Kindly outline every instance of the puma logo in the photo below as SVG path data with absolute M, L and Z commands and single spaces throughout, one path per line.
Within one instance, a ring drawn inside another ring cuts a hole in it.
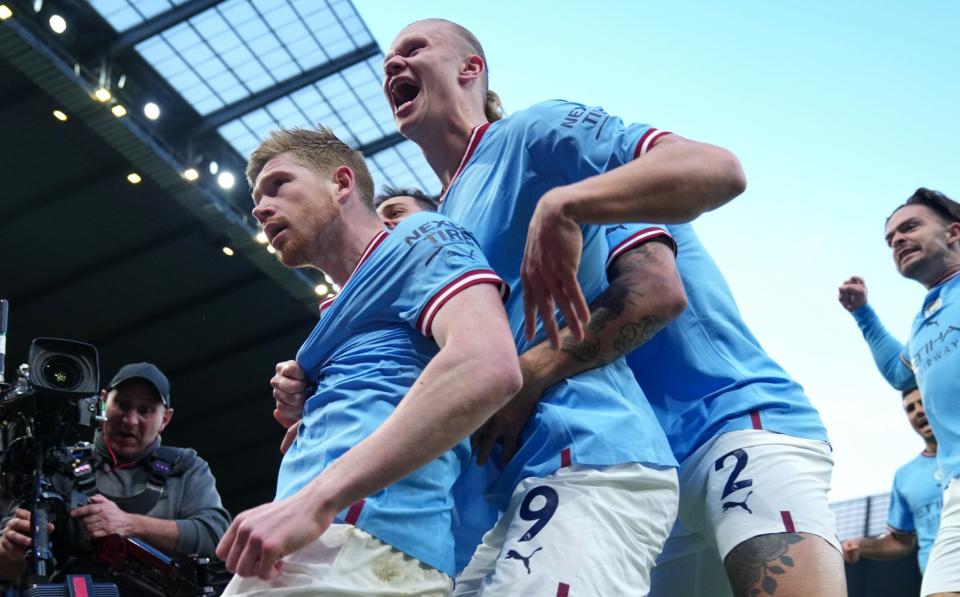
M 505 559 L 513 559 L 520 560 L 524 565 L 529 576 L 531 572 L 529 565 L 529 561 L 536 552 L 541 550 L 543 547 L 538 547 L 529 555 L 525 557 L 520 554 L 514 550 L 509 550 Z
M 741 507 L 749 513 L 752 514 L 752 510 L 748 507 L 747 502 L 751 495 L 752 495 L 753 491 L 751 490 L 746 496 L 744 500 L 740 502 L 736 501 L 729 501 L 722 504 L 724 512 L 734 507 Z

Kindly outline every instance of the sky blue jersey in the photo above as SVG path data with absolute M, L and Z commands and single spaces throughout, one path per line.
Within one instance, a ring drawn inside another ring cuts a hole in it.
M 862 332 L 877 366 L 884 378 L 894 387 L 899 390 L 910 390 L 917 387 L 917 383 L 905 352 L 905 347 L 885 328 L 877 315 L 870 305 L 867 304 L 851 312 L 854 318 Z
M 927 417 L 938 443 L 938 461 L 942 474 L 943 487 L 952 479 L 960 475 L 960 381 L 960 296 L 960 274 L 929 290 L 920 311 L 914 320 L 910 339 L 907 345 L 908 360 L 917 380 Z
M 485 123 L 474 130 L 459 167 L 441 200 L 441 211 L 472 231 L 493 267 L 512 289 L 506 308 L 520 353 L 546 338 L 540 323 L 534 342 L 525 341 L 520 269 L 529 224 L 538 200 L 551 188 L 572 183 L 620 166 L 645 153 L 665 132 L 640 124 L 627 125 L 600 109 L 558 100 L 544 102 L 493 123 Z M 517 483 L 528 476 L 544 477 L 569 464 L 600 466 L 636 462 L 659 466 L 676 466 L 660 426 L 622 358 L 609 365 L 580 374 L 549 388 L 523 432 L 521 449 L 489 487 L 488 498 L 504 510 Z M 588 301 L 595 299 L 607 286 L 604 267 L 607 251 L 602 226 L 582 225 L 583 248 L 578 280 Z
M 276 499 L 288 498 L 309 483 L 334 461 L 377 429 L 391 414 L 438 349 L 430 334 L 433 318 L 445 302 L 467 287 L 486 282 L 502 285 L 499 277 L 491 270 L 471 233 L 439 214 L 426 212 L 407 217 L 392 233 L 380 232 L 370 243 L 357 266 L 337 296 L 322 303 L 320 320 L 296 356 L 315 392 L 305 403 L 299 434 L 281 462 Z M 426 564 L 454 576 L 451 487 L 469 458 L 469 444 L 465 438 L 459 445 L 403 479 L 357 503 L 338 515 L 335 522 L 352 524 Z
M 936 455 L 923 452 L 897 470 L 894 480 L 888 514 L 887 525 L 895 532 L 916 534 L 919 550 L 918 559 L 921 572 L 925 571 L 928 557 L 938 529 L 942 504 L 943 491 L 937 478 L 937 469 Z
M 765 352 L 742 319 L 726 281 L 689 224 L 666 226 L 677 245 L 677 267 L 687 293 L 688 307 L 680 316 L 646 343 L 627 356 L 627 361 L 648 398 L 669 440 L 675 456 L 681 461 L 710 439 L 721 433 L 745 429 L 763 429 L 802 438 L 827 441 L 826 431 L 819 416 L 800 386 Z M 618 257 L 643 240 L 644 225 L 608 225 L 606 232 L 611 264 Z

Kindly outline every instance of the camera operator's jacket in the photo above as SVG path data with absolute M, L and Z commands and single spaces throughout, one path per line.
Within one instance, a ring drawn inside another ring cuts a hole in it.
M 172 468 L 163 481 L 159 499 L 148 499 L 145 512 L 136 506 L 136 497 L 150 492 L 148 481 L 156 482 L 156 475 L 152 471 L 152 456 L 160 447 L 160 437 L 145 452 L 135 464 L 116 467 L 99 431 L 95 438 L 94 468 L 97 490 L 125 511 L 160 519 L 173 520 L 178 524 L 179 536 L 173 557 L 194 554 L 213 557 L 216 546 L 229 525 L 230 515 L 223 507 L 209 465 L 192 448 L 164 448 L 165 460 L 171 461 Z

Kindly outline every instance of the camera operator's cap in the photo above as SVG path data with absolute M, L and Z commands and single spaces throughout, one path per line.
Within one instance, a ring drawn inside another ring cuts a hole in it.
M 123 366 L 115 375 L 108 386 L 108 390 L 112 389 L 127 380 L 138 378 L 143 379 L 151 383 L 155 388 L 165 407 L 170 407 L 170 397 L 169 382 L 167 378 L 155 365 L 145 362 L 140 363 L 134 363 Z

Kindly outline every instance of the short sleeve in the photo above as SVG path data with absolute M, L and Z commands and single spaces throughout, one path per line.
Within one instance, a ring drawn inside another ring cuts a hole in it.
M 670 133 L 647 124 L 626 124 L 619 117 L 609 114 L 602 108 L 558 100 L 554 100 L 538 104 L 520 114 L 513 126 L 523 126 L 528 150 L 539 169 L 561 176 L 572 182 L 613 169 L 641 156 L 651 150 L 659 140 Z
M 444 216 L 434 213 L 430 213 L 424 216 L 408 218 L 395 231 L 406 250 L 403 261 L 402 274 L 405 278 L 405 283 L 397 298 L 395 305 L 401 317 L 425 336 L 432 337 L 432 324 L 436 315 L 449 300 L 467 288 L 479 284 L 493 284 L 497 286 L 502 298 L 506 300 L 509 288 L 489 265 L 473 234 Z
M 901 533 L 915 533 L 916 529 L 915 522 L 910 508 L 901 490 L 901 486 L 904 481 L 900 471 L 898 471 L 895 478 L 890 501 L 887 520 L 888 527 L 893 531 Z
M 605 265 L 608 270 L 617 258 L 628 251 L 651 241 L 663 242 L 672 248 L 675 256 L 677 252 L 677 245 L 671 234 L 664 226 L 651 224 L 636 223 L 628 224 L 613 224 L 605 227 L 605 234 L 608 247 L 608 257 Z

